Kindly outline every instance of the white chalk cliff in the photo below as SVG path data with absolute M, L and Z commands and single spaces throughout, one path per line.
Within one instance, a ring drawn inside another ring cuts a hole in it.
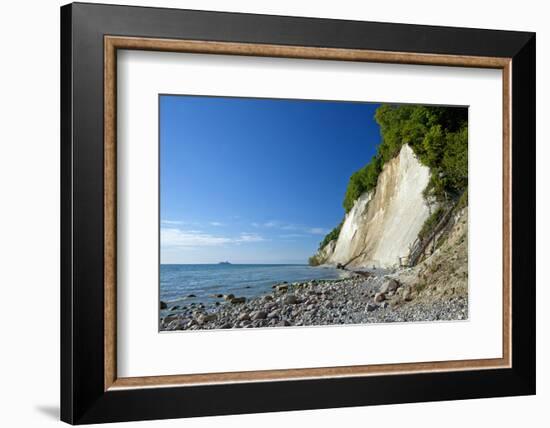
M 390 267 L 398 265 L 401 257 L 408 257 L 410 249 L 430 212 L 429 207 L 422 193 L 428 184 L 430 176 L 429 168 L 421 164 L 411 148 L 405 143 L 397 156 L 385 164 L 379 176 L 376 188 L 360 197 L 346 216 L 337 240 L 330 243 L 318 253 L 326 263 L 343 264 L 349 268 L 374 267 Z

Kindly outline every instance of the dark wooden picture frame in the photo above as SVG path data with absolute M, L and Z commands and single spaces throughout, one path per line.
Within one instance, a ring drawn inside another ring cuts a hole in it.
M 61 8 L 61 231 L 61 419 L 74 424 L 335 407 L 534 394 L 535 388 L 535 34 L 531 33 L 377 23 L 88 4 L 71 4 Z M 503 355 L 502 359 L 379 365 L 135 378 L 117 378 L 116 369 L 116 49 L 126 49 L 356 61 L 494 68 L 503 72 L 503 330 Z

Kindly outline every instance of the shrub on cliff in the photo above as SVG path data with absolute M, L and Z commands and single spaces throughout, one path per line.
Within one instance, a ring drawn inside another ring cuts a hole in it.
M 309 256 L 308 263 L 311 266 L 318 266 L 322 263 L 318 256 L 316 255 L 314 255 L 310 257 Z
M 332 231 L 327 234 L 321 243 L 320 242 L 319 249 L 320 249 L 324 248 L 327 244 L 333 240 L 337 239 L 338 237 L 343 224 L 343 220 L 339 225 L 335 227 Z
M 398 154 L 403 144 L 409 144 L 422 163 L 431 169 L 431 178 L 427 192 L 439 199 L 457 198 L 467 186 L 468 178 L 468 113 L 467 108 L 457 107 L 443 107 L 408 105 L 382 105 L 376 111 L 375 118 L 379 125 L 382 139 L 378 151 L 382 158 L 382 165 Z
M 382 163 L 380 154 L 372 157 L 370 162 L 351 176 L 346 192 L 343 205 L 345 209 L 346 213 L 350 211 L 356 201 L 362 194 L 375 188 L 377 183 L 378 177 L 382 169 Z
M 430 234 L 442 218 L 444 214 L 444 209 L 440 207 L 433 212 L 426 220 L 423 225 L 418 235 L 418 237 L 422 240 L 430 235 Z
M 381 142 L 377 148 L 377 152 L 371 161 L 350 176 L 343 203 L 346 214 L 351 210 L 356 200 L 364 193 L 375 189 L 384 164 L 398 154 L 403 144 L 409 144 L 422 163 L 430 168 L 431 173 L 430 182 L 424 196 L 432 196 L 439 200 L 455 200 L 467 189 L 468 179 L 468 109 L 460 107 L 443 107 L 412 105 L 399 105 L 383 104 L 376 110 L 375 119 L 380 126 Z M 321 249 L 332 240 L 338 238 L 342 223 L 324 238 L 320 245 Z
M 365 192 L 375 189 L 379 175 L 385 163 L 397 155 L 403 144 L 409 144 L 422 163 L 429 167 L 432 173 L 428 192 L 437 198 L 456 197 L 467 187 L 468 170 L 467 141 L 468 143 L 467 109 L 458 107 L 438 107 L 411 105 L 395 105 L 383 104 L 376 110 L 375 119 L 380 126 L 381 142 L 377 149 L 377 153 L 370 162 L 351 176 L 344 199 L 343 205 L 346 212 L 350 211 L 358 197 Z

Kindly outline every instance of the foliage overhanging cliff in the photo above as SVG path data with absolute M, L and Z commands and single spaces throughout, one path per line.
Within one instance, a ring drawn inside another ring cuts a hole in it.
M 423 196 L 441 202 L 456 200 L 467 188 L 468 180 L 468 108 L 383 104 L 376 110 L 375 119 L 380 126 L 381 140 L 376 153 L 368 164 L 354 173 L 350 178 L 343 203 L 346 214 L 350 212 L 357 200 L 366 192 L 375 191 L 379 177 L 385 164 L 397 156 L 404 144 L 408 144 L 421 163 L 430 169 L 430 178 Z M 342 222 L 328 234 L 320 244 L 319 249 L 323 248 L 332 241 L 338 239 L 342 226 Z M 316 264 L 320 261 L 313 256 L 310 260 L 310 264 Z
M 467 115 L 467 108 L 454 108 L 407 105 L 382 105 L 376 110 L 375 118 L 380 127 L 381 141 L 376 154 L 367 165 L 351 176 L 343 203 L 346 213 L 352 208 L 355 201 L 362 194 L 375 188 L 378 177 L 385 163 L 397 155 L 403 144 L 409 144 L 422 163 L 431 169 L 431 177 L 428 192 L 438 198 L 457 196 L 467 187 L 468 168 L 467 145 L 468 138 Z

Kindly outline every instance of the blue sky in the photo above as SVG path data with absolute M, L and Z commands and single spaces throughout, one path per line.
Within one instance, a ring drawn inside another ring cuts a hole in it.
M 370 161 L 380 140 L 379 129 L 373 117 L 378 104 L 340 102 L 160 95 L 160 171 L 161 263 L 214 263 L 227 260 L 233 263 L 307 263 L 307 258 L 315 252 L 324 235 L 340 222 L 344 214 L 342 202 L 350 175 Z

